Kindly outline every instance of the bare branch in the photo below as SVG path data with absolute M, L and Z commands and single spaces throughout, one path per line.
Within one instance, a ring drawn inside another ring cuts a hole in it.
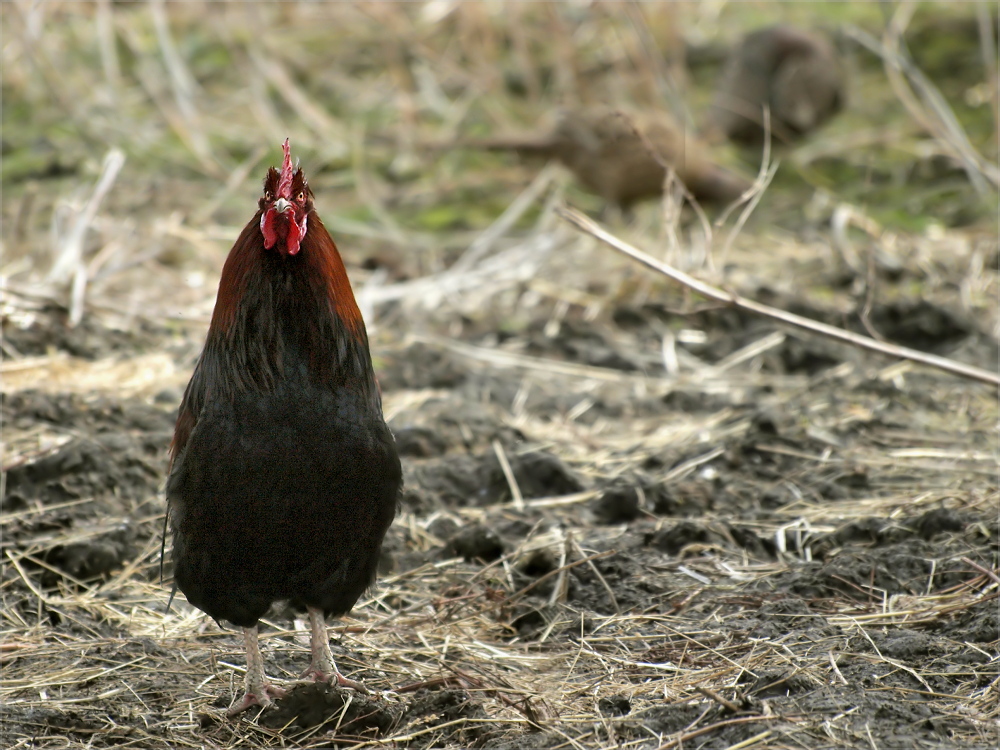
M 931 354 L 900 346 L 885 343 L 744 298 L 705 283 L 657 260 L 611 234 L 602 227 L 576 210 L 561 205 L 556 210 L 562 217 L 582 231 L 606 243 L 614 249 L 653 270 L 686 286 L 707 298 L 858 347 L 925 365 L 967 378 L 1000 387 L 1000 374 Z

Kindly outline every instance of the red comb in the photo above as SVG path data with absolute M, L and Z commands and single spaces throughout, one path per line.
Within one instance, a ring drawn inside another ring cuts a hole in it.
M 276 197 L 282 197 L 289 200 L 291 199 L 291 187 L 293 175 L 293 168 L 291 160 L 290 151 L 289 139 L 286 139 L 282 146 L 284 157 L 278 185 L 276 193 Z

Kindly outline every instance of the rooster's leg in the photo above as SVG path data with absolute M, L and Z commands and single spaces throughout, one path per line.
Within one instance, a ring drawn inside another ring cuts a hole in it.
M 343 687 L 349 687 L 364 694 L 369 694 L 368 689 L 361 683 L 350 679 L 341 674 L 335 663 L 330 647 L 324 613 L 321 609 L 309 607 L 308 611 L 310 626 L 311 662 L 306 671 L 302 674 L 302 678 L 312 678 L 318 681 L 331 682 Z
M 227 716 L 233 717 L 255 705 L 267 707 L 272 705 L 272 698 L 279 698 L 285 695 L 284 690 L 270 684 L 265 675 L 263 660 L 258 643 L 258 631 L 256 626 L 249 628 L 243 628 L 247 657 L 247 665 L 245 681 L 245 696 L 227 712 Z

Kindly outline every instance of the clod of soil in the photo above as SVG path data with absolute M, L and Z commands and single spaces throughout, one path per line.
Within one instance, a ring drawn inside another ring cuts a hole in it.
M 603 715 L 610 717 L 615 717 L 628 715 L 631 711 L 631 703 L 627 697 L 622 695 L 614 695 L 601 698 L 598 702 L 598 708 Z
M 876 305 L 871 312 L 871 324 L 888 340 L 901 345 L 932 352 L 941 351 L 966 337 L 974 330 L 974 326 L 951 311 L 925 300 L 920 299 L 915 301 L 900 301 L 892 304 Z
M 969 522 L 964 515 L 947 508 L 937 508 L 928 511 L 917 519 L 913 525 L 921 536 L 929 541 L 939 534 L 962 531 Z
M 73 394 L 50 394 L 39 391 L 23 391 L 5 398 L 2 411 L 4 425 L 18 426 L 42 423 L 61 432 L 89 434 L 86 438 L 74 437 L 47 455 L 8 469 L 6 478 L 7 492 L 2 501 L 4 511 L 14 511 L 36 500 L 49 504 L 90 496 L 98 497 L 112 495 L 118 498 L 143 498 L 156 491 L 166 467 L 166 452 L 173 426 L 174 415 L 135 399 L 116 401 L 105 397 L 89 398 Z
M 400 723 L 406 710 L 402 704 L 362 695 L 353 691 L 342 690 L 323 682 L 298 686 L 282 699 L 278 700 L 273 708 L 263 711 L 258 720 L 262 725 L 276 729 L 289 726 L 305 729 L 321 727 L 326 731 L 334 731 L 338 737 L 347 736 L 370 739 L 387 735 Z
M 407 474 L 402 504 L 427 513 L 436 506 L 454 507 L 477 506 L 509 501 L 512 496 L 510 485 L 495 453 L 491 449 L 476 455 L 451 455 L 427 460 L 411 466 Z M 512 473 L 523 498 L 527 499 L 570 494 L 585 489 L 582 481 L 558 457 L 543 451 L 528 451 L 522 454 L 512 454 L 507 457 Z
M 651 707 L 643 711 L 630 714 L 628 718 L 616 724 L 616 729 L 629 738 L 649 737 L 651 732 L 654 736 L 666 736 L 682 730 L 697 718 L 702 710 L 700 706 L 689 704 L 670 704 Z
M 432 429 L 420 427 L 407 427 L 393 431 L 400 457 L 426 458 L 443 454 L 445 452 L 446 446 L 439 434 Z
M 757 677 L 748 688 L 748 692 L 756 699 L 764 699 L 779 696 L 788 696 L 817 688 L 817 682 L 802 674 L 794 672 L 776 672 L 762 671 L 757 673 Z
M 666 553 L 674 557 L 685 548 L 691 545 L 724 545 L 727 541 L 724 536 L 702 524 L 689 521 L 684 521 L 668 528 L 664 528 L 646 538 L 646 544 Z
M 503 544 L 496 532 L 479 524 L 476 524 L 463 530 L 449 540 L 446 546 L 448 551 L 453 554 L 461 557 L 470 562 L 477 560 L 484 562 L 491 562 L 502 556 L 504 549 Z
M 405 713 L 404 720 L 411 733 L 415 733 L 426 726 L 432 726 L 454 722 L 460 719 L 486 719 L 487 715 L 479 698 L 465 690 L 455 689 L 432 691 L 424 689 L 417 692 Z M 459 746 L 471 746 L 489 730 L 486 724 L 464 723 L 457 726 L 429 732 L 416 739 L 410 747 L 423 748 L 440 747 L 455 743 Z
M 641 514 L 641 510 L 638 490 L 633 486 L 609 488 L 591 504 L 595 518 L 598 522 L 606 524 L 615 524 L 628 522 L 637 519 Z
M 135 529 L 127 522 L 106 530 L 98 530 L 86 541 L 55 547 L 46 556 L 46 562 L 54 565 L 77 579 L 84 580 L 105 575 L 132 558 L 135 553 L 134 545 Z M 55 585 L 58 577 L 54 574 L 42 574 L 43 585 Z
M 42 356 L 53 350 L 65 352 L 71 355 L 87 359 L 94 359 L 117 352 L 133 352 L 159 345 L 165 330 L 139 317 L 128 330 L 119 330 L 102 325 L 99 319 L 93 316 L 86 316 L 78 325 L 69 326 L 68 310 L 58 305 L 48 304 L 36 313 L 33 320 L 23 327 L 13 324 L 5 315 L 2 319 L 2 338 L 23 356 Z

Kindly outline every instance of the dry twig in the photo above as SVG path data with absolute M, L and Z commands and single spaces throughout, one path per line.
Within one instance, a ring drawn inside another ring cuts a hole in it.
M 619 252 L 706 297 L 792 326 L 855 346 L 891 356 L 912 361 L 1000 388 L 1000 375 L 952 360 L 905 347 L 880 342 L 860 335 L 740 297 L 734 293 L 729 293 L 700 281 L 659 261 L 613 235 L 584 215 L 572 208 L 560 207 L 556 210 L 562 217 L 582 231 L 595 237 Z

